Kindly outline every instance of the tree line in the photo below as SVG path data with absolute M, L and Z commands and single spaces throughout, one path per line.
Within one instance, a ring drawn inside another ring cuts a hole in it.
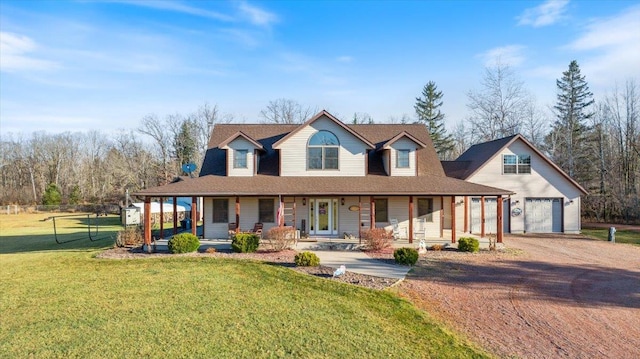
M 640 222 L 640 120 L 640 95 L 635 81 L 631 79 L 596 101 L 576 61 L 572 61 L 556 82 L 556 102 L 548 109 L 543 109 L 511 68 L 499 62 L 485 69 L 479 88 L 467 92 L 468 116 L 448 131 L 445 125 L 446 117 L 442 110 L 444 95 L 433 81 L 428 81 L 415 101 L 413 117 L 406 114 L 379 122 L 422 123 L 428 128 L 439 157 L 444 160 L 454 159 L 474 144 L 520 133 L 541 150 L 563 170 L 590 192 L 583 200 L 583 215 L 594 220 Z M 204 104 L 192 113 L 161 116 L 150 114 L 141 119 L 137 128 L 109 133 L 97 131 L 50 134 L 45 132 L 3 134 L 0 144 L 0 204 L 52 204 L 117 203 L 123 201 L 125 189 L 131 191 L 168 183 L 178 176 L 190 175 L 182 171 L 182 164 L 193 163 L 201 167 L 211 131 L 216 124 L 234 122 L 234 116 L 221 113 L 217 105 Z M 263 123 L 300 124 L 317 112 L 317 108 L 301 105 L 296 100 L 282 98 L 270 101 L 259 114 Z M 346 123 L 376 123 L 368 113 L 355 111 L 352 117 L 339 116 Z

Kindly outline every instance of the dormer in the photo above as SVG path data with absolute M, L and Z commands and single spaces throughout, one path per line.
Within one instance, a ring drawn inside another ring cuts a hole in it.
M 238 131 L 220 144 L 219 148 L 226 150 L 227 176 L 255 176 L 259 167 L 259 152 L 264 152 L 264 147 L 258 142 L 242 132 Z
M 403 131 L 386 142 L 379 149 L 382 153 L 382 159 L 385 172 L 390 176 L 417 176 L 418 172 L 416 151 L 427 146 L 424 143 L 405 131 Z

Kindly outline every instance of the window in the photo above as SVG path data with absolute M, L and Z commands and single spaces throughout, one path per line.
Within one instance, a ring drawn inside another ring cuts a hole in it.
M 429 222 L 433 222 L 433 199 L 429 198 L 418 198 L 417 202 L 418 206 L 418 217 L 424 217 Z
M 388 200 L 386 199 L 374 199 L 375 211 L 375 221 L 378 222 L 388 222 Z
M 503 155 L 503 174 L 531 174 L 531 162 L 530 155 Z
M 234 168 L 247 168 L 247 156 L 248 150 L 244 149 L 239 149 L 234 151 Z
M 322 130 L 316 133 L 309 139 L 308 146 L 308 169 L 317 170 L 337 170 L 339 167 L 339 142 L 337 138 L 332 132 Z
M 213 211 L 212 209 L 213 214 L 212 223 L 228 223 L 228 199 L 213 199 Z
M 399 168 L 408 168 L 410 167 L 409 160 L 409 156 L 410 150 L 405 149 L 401 149 L 396 151 L 397 155 L 396 167 Z
M 259 222 L 264 223 L 275 223 L 274 208 L 274 199 L 259 199 Z

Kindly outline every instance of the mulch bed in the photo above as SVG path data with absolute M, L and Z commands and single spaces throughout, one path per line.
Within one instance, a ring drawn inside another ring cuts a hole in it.
M 118 247 L 106 250 L 99 254 L 96 258 L 109 259 L 133 259 L 156 258 L 165 258 L 171 256 L 198 257 L 227 258 L 245 260 L 256 260 L 284 266 L 299 272 L 333 281 L 355 285 L 371 289 L 379 290 L 383 290 L 390 287 L 399 282 L 397 279 L 372 276 L 347 271 L 346 273 L 337 277 L 332 277 L 335 269 L 330 267 L 320 265 L 316 267 L 299 267 L 295 265 L 294 258 L 297 252 L 293 250 L 288 250 L 277 252 L 261 250 L 254 253 L 237 253 L 230 251 L 202 252 L 198 252 L 183 254 L 172 254 L 166 251 L 160 251 L 152 253 L 144 252 L 141 247 L 117 248 Z M 379 257 L 375 257 L 386 263 L 395 263 L 393 259 L 393 252 L 390 258 L 388 253 L 379 253 Z M 371 256 L 376 254 L 372 252 L 366 252 Z

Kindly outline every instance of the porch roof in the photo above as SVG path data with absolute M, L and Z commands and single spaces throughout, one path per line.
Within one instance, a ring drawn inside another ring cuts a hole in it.
M 400 177 L 369 175 L 361 177 L 289 177 L 262 175 L 255 175 L 251 177 L 233 177 L 209 175 L 196 178 L 181 179 L 169 184 L 137 191 L 134 195 L 159 197 L 160 196 L 269 196 L 277 195 L 306 196 L 334 195 L 338 196 L 361 195 L 419 195 L 434 196 L 469 195 L 486 196 L 511 195 L 512 191 L 481 185 L 453 178 L 430 175 Z

